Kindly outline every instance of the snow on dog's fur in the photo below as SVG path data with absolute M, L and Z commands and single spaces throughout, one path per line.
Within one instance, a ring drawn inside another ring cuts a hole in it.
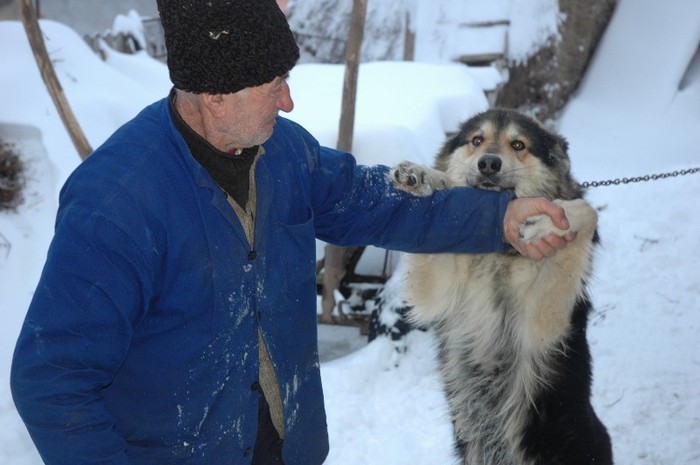
M 409 317 L 420 326 L 434 326 L 438 340 L 441 371 L 453 423 L 457 451 L 465 465 L 603 465 L 613 463 L 609 435 L 590 405 L 591 359 L 586 337 L 587 318 L 592 307 L 586 289 L 596 237 L 597 211 L 582 199 L 582 189 L 571 176 L 566 140 L 525 115 L 511 110 L 496 109 L 481 113 L 465 122 L 458 133 L 447 141 L 437 156 L 434 169 L 403 162 L 391 171 L 392 180 L 401 189 L 422 197 L 437 190 L 460 186 L 501 191 L 510 189 L 519 197 L 544 196 L 562 205 L 577 238 L 553 257 L 536 262 L 518 254 L 416 254 L 407 256 L 407 300 L 413 307 Z M 533 241 L 552 231 L 563 236 L 546 215 L 529 218 L 521 227 L 521 235 L 525 242 Z

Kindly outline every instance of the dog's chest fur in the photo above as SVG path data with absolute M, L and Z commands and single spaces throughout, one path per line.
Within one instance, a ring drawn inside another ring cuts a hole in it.
M 408 293 L 413 309 L 410 316 L 418 325 L 434 325 L 439 342 L 441 369 L 459 448 L 463 448 L 467 458 L 466 463 L 510 465 L 528 463 L 518 450 L 512 446 L 519 443 L 529 410 L 534 403 L 538 390 L 552 376 L 547 367 L 552 366 L 551 356 L 564 350 L 564 342 L 570 327 L 571 311 L 553 311 L 536 296 L 552 293 L 550 262 L 536 262 L 520 256 L 491 254 L 485 255 L 440 254 L 436 255 L 409 255 Z M 563 308 L 574 309 L 573 303 Z

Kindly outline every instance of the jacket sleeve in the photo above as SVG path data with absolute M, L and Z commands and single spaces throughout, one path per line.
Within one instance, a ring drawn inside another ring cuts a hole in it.
M 126 355 L 138 309 L 143 307 L 140 276 L 146 268 L 143 254 L 120 229 L 95 213 L 69 207 L 59 214 L 55 234 L 42 275 L 19 336 L 12 363 L 11 386 L 14 401 L 42 458 L 47 465 L 75 465 L 86 464 L 129 465 L 124 439 L 114 431 L 115 422 L 100 394 L 101 390 L 109 384 Z
M 383 166 L 358 166 L 351 155 L 322 147 L 319 151 L 319 167 L 314 173 L 316 228 L 319 239 L 342 246 L 369 245 L 408 252 L 423 253 L 453 252 L 458 253 L 476 253 L 503 252 L 510 246 L 503 241 L 503 221 L 508 202 L 515 197 L 511 192 L 495 192 L 466 188 L 457 188 L 439 191 L 428 197 L 416 197 L 396 189 L 388 178 L 389 167 Z

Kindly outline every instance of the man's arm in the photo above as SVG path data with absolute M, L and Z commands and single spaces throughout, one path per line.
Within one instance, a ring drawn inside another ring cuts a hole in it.
M 527 218 L 542 214 L 549 216 L 557 227 L 564 230 L 569 228 L 563 209 L 554 203 L 544 198 L 523 198 L 512 200 L 509 204 L 504 217 L 504 239 L 509 243 L 521 254 L 536 260 L 552 256 L 576 237 L 575 233 L 568 233 L 563 236 L 550 234 L 539 240 L 526 243 L 520 239 L 520 227 Z M 430 196 L 437 192 L 450 188 L 452 182 L 445 172 L 440 171 L 410 162 L 405 161 L 392 168 L 390 175 L 391 180 L 398 188 L 415 196 L 420 197 Z
M 129 465 L 125 440 L 114 431 L 115 421 L 99 391 L 110 383 L 127 350 L 131 331 L 126 309 L 136 307 L 139 299 L 138 282 L 124 278 L 127 262 L 121 262 L 103 246 L 106 225 L 95 218 L 99 215 L 74 214 L 70 218 L 59 221 L 45 267 L 17 342 L 12 363 L 11 382 L 12 394 L 17 408 L 44 462 L 48 465 L 104 464 L 115 465 Z M 111 234 L 111 242 L 123 244 L 128 239 Z
M 373 245 L 379 247 L 406 252 L 419 253 L 478 253 L 503 252 L 510 247 L 504 240 L 503 220 L 509 201 L 515 197 L 511 192 L 496 192 L 465 188 L 458 188 L 440 191 L 428 197 L 417 197 L 396 188 L 387 178 L 389 168 L 385 166 L 358 166 L 350 155 L 328 149 L 321 153 L 318 169 L 312 170 L 312 205 L 317 238 L 341 246 Z

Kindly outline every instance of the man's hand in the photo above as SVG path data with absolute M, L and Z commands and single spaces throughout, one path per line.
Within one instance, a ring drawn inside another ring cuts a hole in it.
M 521 254 L 535 260 L 540 260 L 546 257 L 554 256 L 558 250 L 564 248 L 571 241 L 575 239 L 576 233 L 568 232 L 565 236 L 561 237 L 551 233 L 536 241 L 525 244 L 520 237 L 520 224 L 529 217 L 542 214 L 548 215 L 557 227 L 565 230 L 569 228 L 564 209 L 560 206 L 542 197 L 536 198 L 516 198 L 509 203 L 504 218 L 504 234 L 507 241 Z

